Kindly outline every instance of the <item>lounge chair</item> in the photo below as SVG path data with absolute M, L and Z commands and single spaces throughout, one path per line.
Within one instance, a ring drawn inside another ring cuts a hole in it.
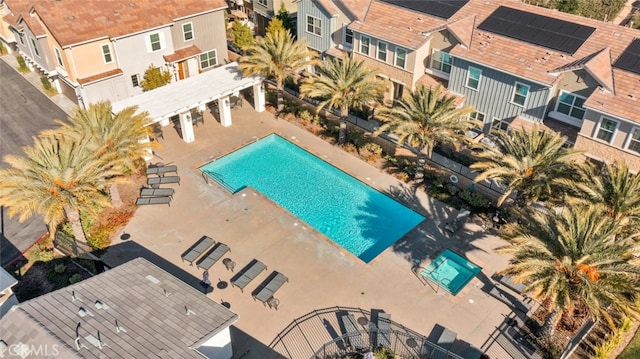
M 451 222 L 447 222 L 444 227 L 445 230 L 451 233 L 455 233 L 460 227 L 464 226 L 464 225 L 471 214 L 469 210 L 462 208 L 461 209 L 457 215 Z
M 148 167 L 146 171 L 147 175 L 154 175 L 162 176 L 166 173 L 173 173 L 177 172 L 177 166 L 175 165 L 161 166 L 154 165 L 152 165 Z
M 346 339 L 349 344 L 351 348 L 358 351 L 368 349 L 368 346 L 363 339 L 361 335 L 361 331 L 358 329 L 356 320 L 352 314 L 345 314 L 340 317 L 340 321 L 341 321 L 344 328 L 345 332 Z
M 457 334 L 454 332 L 446 328 L 445 327 L 439 338 L 438 339 L 436 344 L 440 347 L 446 350 L 450 350 L 456 340 Z
M 228 252 L 231 250 L 226 244 L 222 243 L 218 243 L 218 244 L 208 251 L 201 259 L 197 261 L 196 266 L 202 269 L 207 270 L 210 268 Z
M 500 276 L 499 283 L 512 290 L 518 294 L 521 295 L 526 287 L 526 285 L 522 283 L 516 283 L 514 282 L 512 277 L 503 275 L 504 276 Z
M 190 265 L 193 265 L 193 262 L 208 249 L 215 244 L 215 241 L 211 238 L 207 236 L 203 236 L 186 251 L 181 256 L 182 260 L 190 263 Z
M 162 197 L 141 197 L 136 200 L 136 205 L 143 205 L 162 204 L 166 204 L 170 206 L 171 197 L 169 196 L 166 196 Z
M 142 188 L 140 194 L 141 197 L 172 197 L 174 193 L 174 189 L 170 188 Z
M 180 177 L 178 176 L 166 176 L 164 177 L 152 177 L 147 179 L 147 184 L 150 185 L 156 185 L 163 184 L 176 183 L 180 184 Z
M 510 307 L 516 310 L 523 312 L 524 314 L 528 313 L 531 308 L 530 304 L 520 300 L 513 296 L 506 293 L 494 286 L 489 292 L 489 294 L 506 304 Z
M 390 338 L 391 328 L 390 323 L 390 319 L 391 315 L 387 313 L 380 312 L 378 313 L 377 328 L 378 328 L 376 338 L 376 343 L 377 347 L 391 347 Z
M 276 271 L 275 271 L 270 274 L 268 278 L 259 285 L 254 292 L 252 296 L 253 296 L 254 300 L 258 300 L 263 303 L 266 303 L 285 282 L 288 282 L 288 278 L 282 274 Z
M 232 285 L 241 289 L 242 293 L 244 288 L 263 271 L 267 270 L 267 266 L 258 260 L 254 259 L 237 274 L 230 281 Z

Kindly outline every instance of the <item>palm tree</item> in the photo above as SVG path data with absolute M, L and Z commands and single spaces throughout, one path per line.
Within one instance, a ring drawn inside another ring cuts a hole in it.
M 306 41 L 295 41 L 289 32 L 281 28 L 280 30 L 266 34 L 264 38 L 257 39 L 255 44 L 244 49 L 248 53 L 238 59 L 238 69 L 242 71 L 245 76 L 250 75 L 256 75 L 265 77 L 274 81 L 278 91 L 277 106 L 278 112 L 282 111 L 284 107 L 282 95 L 285 80 L 293 77 L 308 67 L 319 64 L 316 54 L 307 48 L 308 44 Z
M 581 207 L 568 207 L 560 211 L 548 210 L 546 214 L 539 211 L 532 211 L 503 238 L 512 244 L 496 249 L 500 253 L 511 255 L 508 267 L 499 273 L 513 277 L 515 282 L 526 284 L 525 292 L 545 305 L 551 314 L 546 319 L 541 331 L 547 335 L 551 335 L 563 312 L 570 313 L 576 308 L 584 308 L 593 319 L 604 318 L 609 324 L 614 325 L 607 309 L 614 308 L 628 314 L 632 310 L 640 292 L 640 266 L 633 263 L 634 257 L 632 253 L 634 244 L 631 238 L 617 241 L 612 240 L 619 229 L 608 216 L 604 216 L 597 208 Z
M 385 84 L 377 77 L 378 71 L 369 70 L 363 61 L 356 61 L 350 54 L 344 53 L 341 59 L 336 58 L 328 59 L 319 71 L 319 75 L 313 75 L 303 81 L 300 87 L 301 98 L 308 97 L 314 97 L 322 99 L 318 106 L 318 111 L 326 107 L 340 110 L 341 123 L 339 141 L 342 145 L 346 138 L 346 127 L 343 121 L 347 118 L 349 109 L 353 107 L 361 110 L 367 105 L 378 102 L 385 90 Z
M 469 167 L 473 170 L 480 171 L 480 175 L 475 178 L 475 183 L 488 179 L 493 179 L 503 182 L 507 188 L 503 195 L 497 200 L 499 206 L 515 191 L 517 195 L 514 202 L 520 207 L 543 198 L 549 198 L 563 192 L 567 180 L 572 180 L 574 173 L 571 166 L 578 156 L 579 152 L 561 147 L 566 143 L 566 138 L 558 133 L 551 133 L 544 131 L 539 131 L 536 124 L 530 132 L 523 130 L 512 130 L 509 134 L 503 133 L 498 134 L 495 147 L 488 147 L 478 155 L 482 159 Z
M 462 136 L 458 135 L 464 132 L 470 125 L 468 121 L 464 120 L 472 110 L 470 106 L 457 107 L 455 97 L 442 94 L 441 87 L 425 87 L 421 85 L 408 96 L 398 100 L 393 108 L 382 108 L 376 116 L 385 123 L 373 134 L 376 135 L 388 131 L 397 135 L 399 144 L 406 143 L 430 157 L 436 144 L 441 143 L 455 143 Z
M 624 226 L 640 221 L 640 175 L 630 173 L 628 168 L 625 162 L 614 162 L 616 163 L 600 166 L 595 166 L 591 164 L 584 164 L 578 167 L 578 172 L 580 179 L 573 187 L 573 191 L 576 195 L 576 202 L 587 206 L 594 205 L 602 206 L 604 212 L 620 224 Z
M 58 226 L 66 219 L 70 222 L 77 242 L 84 245 L 87 243 L 80 219 L 80 211 L 95 214 L 110 203 L 103 190 L 110 184 L 103 179 L 115 176 L 113 161 L 114 155 L 96 157 L 88 137 L 77 141 L 69 137 L 47 137 L 34 138 L 34 147 L 24 147 L 25 157 L 8 155 L 3 158 L 11 167 L 0 170 L 0 205 L 8 207 L 8 214 L 12 217 L 19 214 L 19 220 L 23 221 L 35 214 L 43 215 L 53 237 Z
M 113 180 L 109 189 L 112 205 L 118 209 L 122 204 L 117 184 L 128 181 L 123 175 L 136 169 L 136 162 L 150 153 L 152 149 L 157 147 L 157 142 L 141 141 L 152 134 L 152 129 L 149 125 L 151 121 L 147 112 L 137 113 L 137 107 L 128 107 L 114 115 L 110 103 L 107 101 L 91 104 L 88 109 L 77 109 L 67 122 L 55 120 L 61 126 L 57 129 L 42 132 L 46 136 L 68 136 L 77 141 L 86 136 L 89 140 L 88 147 L 98 156 L 104 155 L 99 149 L 110 152 L 118 161 L 114 163 L 119 174 Z

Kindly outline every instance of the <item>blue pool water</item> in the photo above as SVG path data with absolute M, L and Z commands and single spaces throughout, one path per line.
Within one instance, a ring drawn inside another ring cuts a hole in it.
M 483 269 L 451 250 L 447 249 L 442 253 L 424 269 L 421 273 L 423 277 L 435 283 L 455 296 Z
M 396 241 L 422 221 L 424 217 L 394 200 L 281 137 L 273 134 L 222 157 L 201 167 L 201 171 L 233 193 L 247 186 L 251 186 L 365 262 L 369 262 Z

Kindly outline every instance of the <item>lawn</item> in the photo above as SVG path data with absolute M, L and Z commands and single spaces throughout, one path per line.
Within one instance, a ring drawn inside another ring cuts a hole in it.
M 640 330 L 638 330 L 631 341 L 630 341 L 628 345 L 618 357 L 618 359 L 631 359 L 640 358 Z

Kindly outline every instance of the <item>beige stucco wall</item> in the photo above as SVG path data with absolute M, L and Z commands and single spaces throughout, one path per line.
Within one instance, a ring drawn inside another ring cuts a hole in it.
M 580 133 L 575 144 L 575 149 L 583 151 L 586 157 L 592 157 L 598 160 L 604 161 L 608 163 L 612 163 L 615 161 L 625 161 L 630 170 L 637 173 L 640 172 L 640 155 L 635 154 L 632 152 L 620 149 L 597 140 L 587 137 Z
M 77 46 L 70 49 L 66 49 L 68 57 L 71 56 L 72 67 L 75 67 L 75 72 L 69 74 L 69 76 L 73 81 L 77 81 L 78 78 L 83 78 L 113 70 L 118 69 L 115 51 L 111 46 L 113 61 L 107 65 L 104 62 L 101 46 L 105 44 L 110 44 L 109 39 L 104 39 L 93 42 Z

